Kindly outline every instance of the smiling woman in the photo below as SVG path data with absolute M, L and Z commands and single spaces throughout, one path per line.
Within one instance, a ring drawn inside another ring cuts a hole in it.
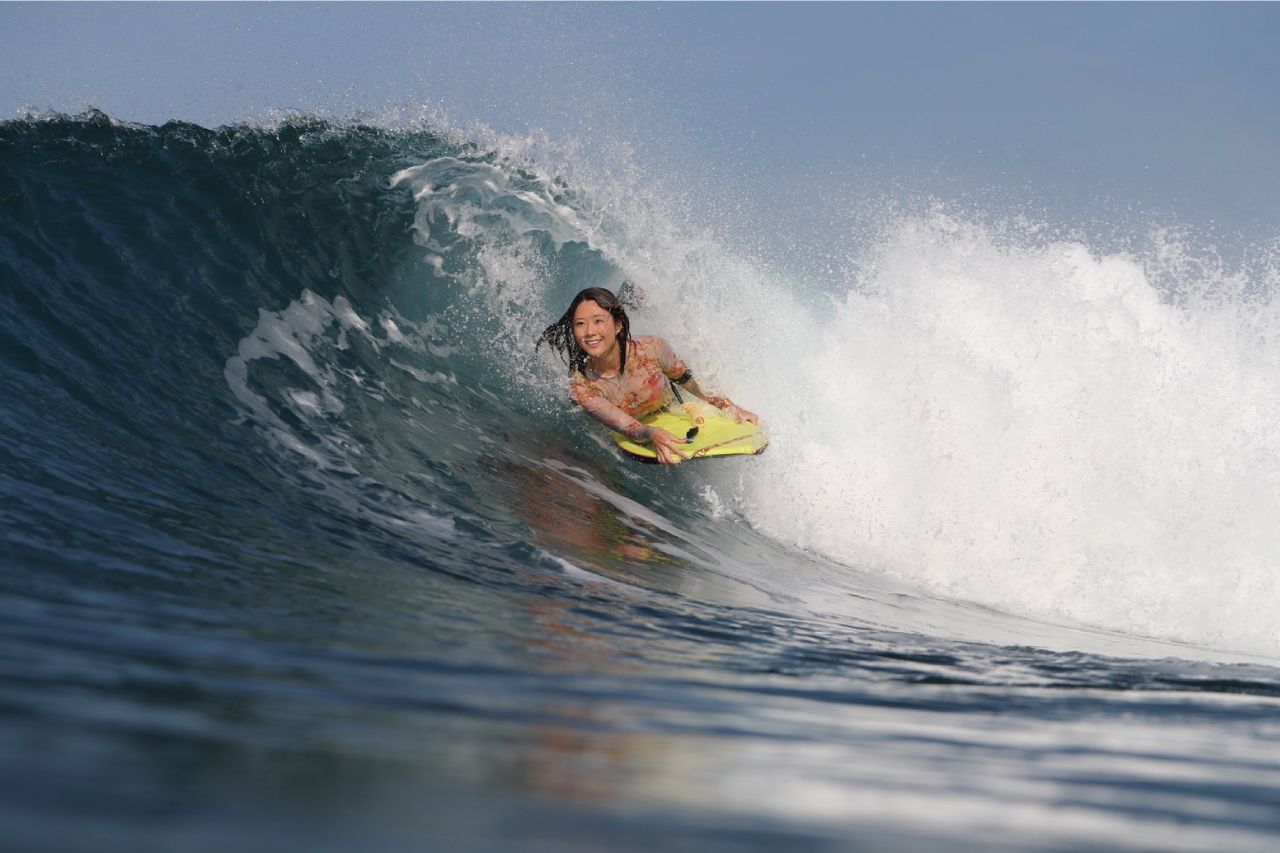
M 559 351 L 569 364 L 571 390 L 578 405 L 603 423 L 635 441 L 651 444 L 659 462 L 672 465 L 688 457 L 680 448 L 689 442 L 657 426 L 647 425 L 639 421 L 670 407 L 674 399 L 673 382 L 739 420 L 757 424 L 757 415 L 737 406 L 724 396 L 704 392 L 693 378 L 693 374 L 664 339 L 646 336 L 631 338 L 629 320 L 621 300 L 609 290 L 595 287 L 580 291 L 560 319 L 546 328 L 539 341 Z

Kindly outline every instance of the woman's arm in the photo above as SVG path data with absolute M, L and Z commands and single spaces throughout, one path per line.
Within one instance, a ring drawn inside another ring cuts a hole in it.
M 726 397 L 716 394 L 707 392 L 700 388 L 696 380 L 690 375 L 686 381 L 678 384 L 709 403 L 727 412 L 740 422 L 746 421 L 758 425 L 758 416 L 751 412 L 738 406 Z
M 686 440 L 678 438 L 666 430 L 646 426 L 607 399 L 597 390 L 584 383 L 573 383 L 574 397 L 583 409 L 614 431 L 625 434 L 634 441 L 651 443 L 661 464 L 674 464 L 689 457 L 679 449 L 679 445 L 686 444 Z
M 665 375 L 682 388 L 688 390 L 698 397 L 727 412 L 740 422 L 745 421 L 758 425 L 758 418 L 755 414 L 736 405 L 726 397 L 705 391 L 701 388 L 686 365 L 674 352 L 670 346 L 664 339 L 654 337 L 653 341 L 659 361 Z
M 624 434 L 636 441 L 648 441 L 650 437 L 650 429 L 624 410 L 611 402 L 600 392 L 586 383 L 578 382 L 572 384 L 573 395 L 577 403 L 588 413 L 611 429 Z

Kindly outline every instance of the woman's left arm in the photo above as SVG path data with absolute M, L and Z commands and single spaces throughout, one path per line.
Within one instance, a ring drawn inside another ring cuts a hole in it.
M 666 341 L 660 338 L 655 340 L 659 361 L 665 374 L 680 387 L 688 390 L 696 396 L 727 412 L 740 422 L 746 421 L 758 425 L 758 416 L 752 412 L 736 405 L 726 397 L 704 391 L 700 387 L 685 364 L 674 352 Z
M 740 422 L 748 422 L 758 425 L 759 420 L 756 414 L 735 404 L 728 397 L 704 391 L 698 384 L 696 379 L 691 376 L 681 386 L 707 402 L 727 412 Z

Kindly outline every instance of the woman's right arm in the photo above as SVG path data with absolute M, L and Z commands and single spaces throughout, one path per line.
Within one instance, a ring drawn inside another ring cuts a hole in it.
M 687 457 L 678 446 L 687 442 L 662 429 L 649 427 L 641 423 L 621 408 L 612 403 L 600 392 L 584 382 L 574 382 L 571 387 L 575 399 L 582 408 L 612 430 L 625 434 L 634 441 L 651 443 L 662 464 L 674 464 Z
M 588 413 L 614 431 L 622 433 L 637 441 L 648 441 L 650 429 L 618 406 L 609 401 L 603 394 L 585 383 L 574 383 L 572 389 L 576 402 Z

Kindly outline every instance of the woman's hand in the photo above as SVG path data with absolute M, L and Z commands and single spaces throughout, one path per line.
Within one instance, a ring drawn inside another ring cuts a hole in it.
M 747 422 L 758 426 L 759 420 L 756 414 L 738 406 L 726 397 L 712 394 L 708 394 L 703 399 L 733 418 L 739 423 Z
M 679 449 L 680 445 L 688 444 L 687 440 L 678 438 L 668 431 L 658 428 L 652 428 L 650 438 L 651 443 L 661 464 L 676 464 L 689 457 Z

